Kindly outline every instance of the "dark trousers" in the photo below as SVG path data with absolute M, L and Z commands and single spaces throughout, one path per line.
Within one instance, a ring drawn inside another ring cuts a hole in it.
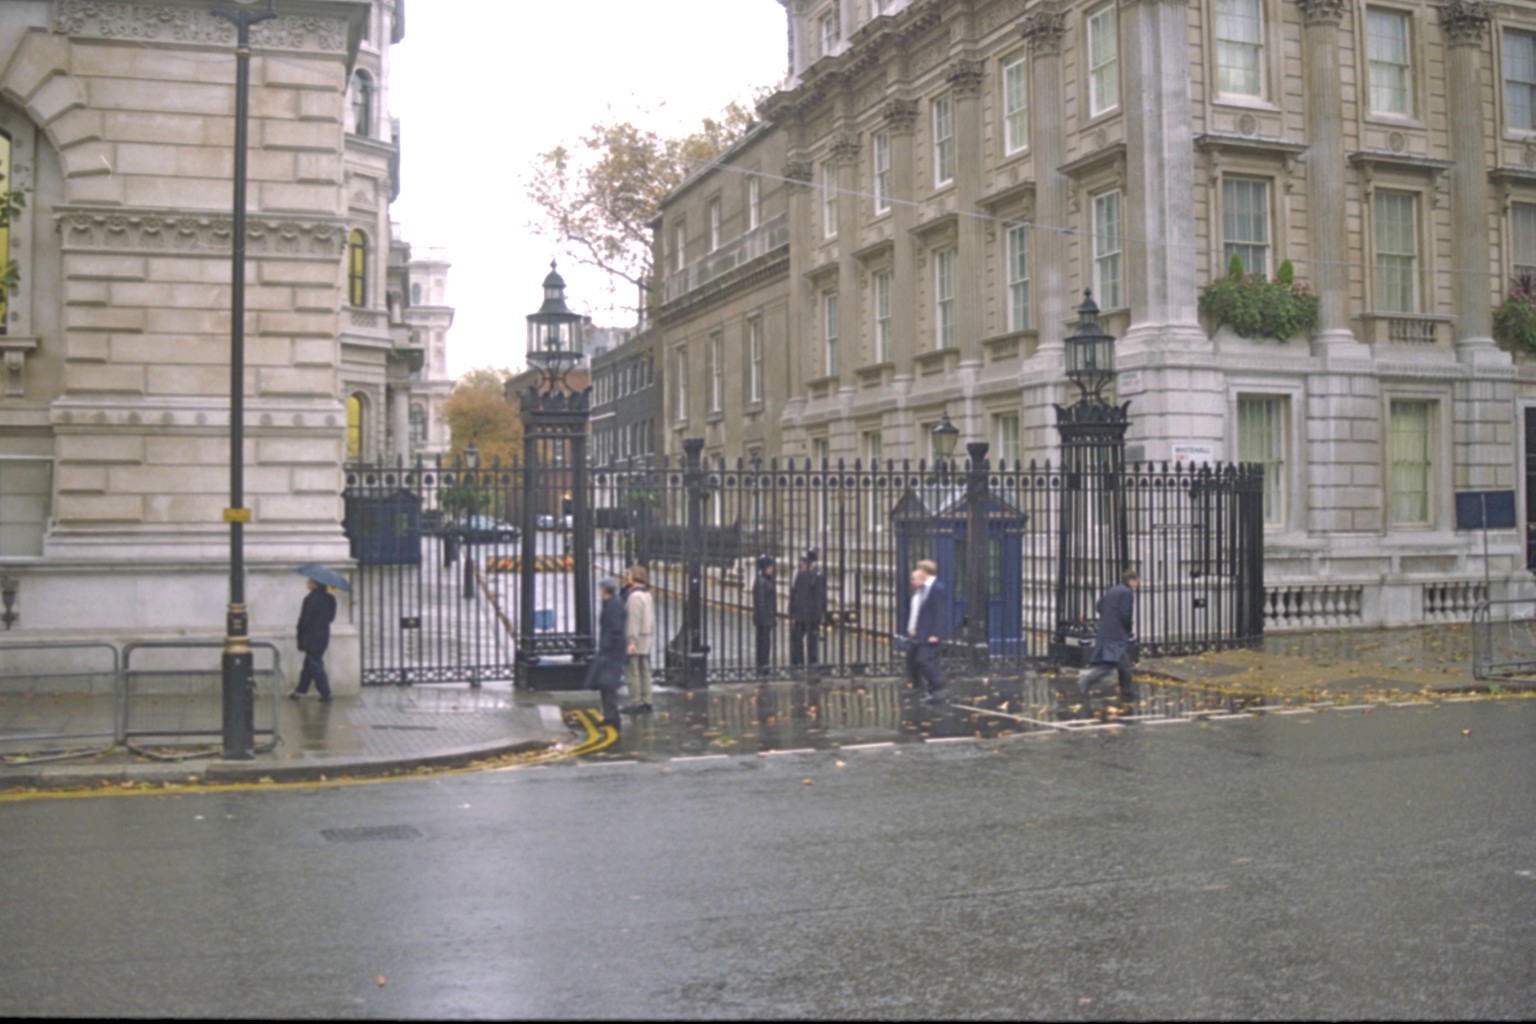
M 1117 673 L 1120 696 L 1129 699 L 1134 697 L 1132 669 L 1129 652 L 1123 654 L 1118 662 L 1097 662 L 1079 680 L 1079 686 L 1085 696 L 1092 688 L 1108 676 L 1112 671 Z
M 909 681 L 920 687 L 925 685 L 928 693 L 936 693 L 948 687 L 939 663 L 939 646 L 924 642 L 914 642 L 907 652 L 907 665 Z
M 317 690 L 321 697 L 328 698 L 332 695 L 323 661 L 323 653 L 305 652 L 304 659 L 296 689 L 296 693 L 303 694 L 308 692 L 311 681 L 315 683 Z
M 758 625 L 756 629 L 756 657 L 755 664 L 759 669 L 766 668 L 770 662 L 774 629 L 772 625 L 766 626 Z
M 603 715 L 604 723 L 619 728 L 621 723 L 617 693 L 618 689 L 602 686 L 599 690 L 601 711 Z
M 792 624 L 791 635 L 791 666 L 819 664 L 819 623 L 796 621 Z

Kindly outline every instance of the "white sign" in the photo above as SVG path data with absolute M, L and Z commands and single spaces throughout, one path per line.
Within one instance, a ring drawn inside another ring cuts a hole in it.
M 1116 389 L 1117 395 L 1129 395 L 1141 393 L 1145 390 L 1145 386 L 1141 370 L 1121 372 L 1117 375 Z
M 1214 463 L 1214 449 L 1211 444 L 1203 443 L 1174 443 L 1172 447 L 1172 462 L 1177 467 L 1191 467 L 1203 463 L 1208 465 Z

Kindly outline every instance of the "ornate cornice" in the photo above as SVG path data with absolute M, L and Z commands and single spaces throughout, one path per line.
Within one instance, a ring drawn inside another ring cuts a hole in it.
M 952 61 L 946 70 L 946 77 L 955 96 L 961 98 L 974 97 L 980 94 L 985 78 L 983 65 L 980 60 L 963 56 Z
M 211 14 L 211 10 L 157 3 L 111 2 L 107 0 L 58 0 L 54 10 L 53 32 L 77 38 L 232 45 L 237 37 L 234 23 Z M 317 51 L 340 54 L 348 51 L 348 21 L 343 17 L 311 15 L 286 15 L 251 26 L 251 41 L 254 48 Z
M 907 134 L 912 132 L 915 126 L 918 114 L 917 101 L 909 99 L 892 99 L 886 103 L 883 112 L 883 119 L 887 130 L 894 134 Z
M 231 251 L 233 227 L 231 216 L 173 212 L 134 212 L 79 208 L 60 208 L 53 220 L 65 250 L 98 250 L 191 253 L 221 255 Z M 342 220 L 249 217 L 247 221 L 246 253 L 255 256 L 338 256 L 344 251 L 347 228 Z
M 1022 21 L 1022 34 L 1027 42 L 1031 54 L 1035 56 L 1059 56 L 1066 25 L 1066 15 L 1054 4 L 1046 4 L 1026 14 Z
M 782 174 L 783 178 L 792 186 L 803 186 L 808 185 L 812 182 L 814 175 L 814 169 L 812 164 L 809 160 L 792 158 L 786 161 Z
M 857 133 L 844 132 L 837 135 L 833 138 L 830 150 L 830 155 L 833 160 L 842 163 L 855 162 L 860 154 L 860 143 Z
M 1483 0 L 1449 0 L 1440 5 L 1440 23 L 1451 47 L 1466 46 L 1480 47 L 1487 37 L 1491 14 L 1491 5 Z
M 1295 0 L 1303 13 L 1304 23 L 1309 26 L 1317 25 L 1339 27 L 1345 15 L 1352 9 L 1352 0 Z

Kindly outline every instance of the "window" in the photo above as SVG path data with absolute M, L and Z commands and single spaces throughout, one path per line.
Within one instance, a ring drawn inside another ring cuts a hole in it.
M 891 362 L 893 358 L 892 331 L 892 272 L 887 270 L 874 275 L 875 348 L 875 362 Z
M 365 137 L 372 135 L 373 81 L 367 72 L 359 70 L 353 74 L 351 86 L 351 110 L 354 134 Z
M 936 349 L 946 349 L 954 347 L 954 250 L 945 248 L 934 252 L 935 337 Z
M 413 282 L 410 288 L 411 303 L 414 307 L 422 303 L 423 292 L 420 283 Z
M 1114 109 L 1118 106 L 1118 56 L 1116 8 L 1114 4 L 1109 4 L 1089 14 L 1087 21 L 1089 81 L 1088 85 L 1090 118 Z
M 1263 277 L 1268 275 L 1270 239 L 1269 224 L 1269 183 L 1263 180 L 1239 178 L 1224 178 L 1222 182 L 1222 210 L 1224 271 L 1234 255 L 1240 259 L 1245 273 Z
M 883 444 L 883 435 L 877 430 L 863 432 L 863 451 L 868 464 L 872 468 L 876 468 L 884 461 Z
M 1017 331 L 1028 329 L 1030 320 L 1030 297 L 1028 247 L 1028 226 L 1021 224 L 1009 226 L 1006 235 L 1007 300 L 1008 330 Z
M 1503 36 L 1503 58 L 1506 116 L 1506 127 L 1517 131 L 1536 131 L 1536 34 L 1506 29 Z
M 1536 279 L 1536 205 L 1525 203 L 1512 203 L 1510 211 L 1511 233 L 1512 272 L 1515 276 L 1530 275 Z
M 711 413 L 721 412 L 723 397 L 723 338 L 718 332 L 710 337 L 706 351 L 706 373 L 708 382 L 707 399 L 707 411 Z
M 1390 406 L 1389 458 L 1390 464 L 1389 523 L 1394 526 L 1430 525 L 1430 493 L 1432 402 L 1420 400 L 1393 400 Z
M 819 467 L 830 464 L 830 443 L 828 438 L 824 437 L 812 439 L 813 455 L 813 465 Z
M 688 416 L 688 376 L 687 345 L 680 345 L 675 350 L 675 365 L 673 377 L 676 382 L 674 412 L 674 420 L 678 423 L 686 423 Z
M 752 230 L 757 228 L 761 222 L 761 180 L 754 172 L 747 180 L 746 188 L 747 192 L 746 208 L 747 212 L 747 230 Z
M 890 135 L 884 131 L 873 135 L 873 173 L 874 208 L 876 213 L 882 213 L 890 210 L 892 193 Z
M 835 3 L 833 8 L 821 17 L 819 22 L 821 45 L 821 52 L 823 56 L 831 55 L 835 52 L 841 37 L 841 31 L 838 7 Z
M 428 425 L 427 416 L 425 408 L 418 404 L 412 404 L 409 411 L 409 425 L 410 441 L 412 445 L 418 446 L 427 444 Z
M 1020 418 L 1018 413 L 1008 413 L 995 416 L 995 433 L 996 457 L 1000 467 L 1006 465 L 1010 466 L 1018 464 L 1021 458 L 1020 431 Z
M 1217 79 L 1218 92 L 1225 94 L 1256 97 L 1262 95 L 1263 31 L 1261 0 L 1216 0 L 1216 16 L 1215 20 Z
M 1373 208 L 1374 218 L 1376 309 L 1389 312 L 1413 312 L 1417 310 L 1416 267 L 1417 257 L 1416 196 L 1410 193 L 1379 190 L 1375 192 Z
M 1117 189 L 1092 196 L 1093 267 L 1093 284 L 1100 309 L 1118 308 L 1123 304 L 1121 268 L 1121 194 Z
M 833 292 L 823 295 L 823 328 L 825 347 L 824 372 L 826 376 L 836 376 L 839 372 L 839 325 L 838 294 Z
M 953 122 L 951 98 L 948 94 L 935 99 L 932 104 L 932 114 L 934 181 L 935 185 L 945 185 L 953 179 L 954 169 L 954 149 Z
M 755 317 L 747 321 L 747 337 L 748 361 L 746 379 L 746 400 L 751 403 L 761 402 L 763 397 L 763 324 L 761 319 Z
M 686 243 L 685 224 L 680 221 L 673 228 L 673 241 L 672 245 L 673 267 L 674 272 L 681 272 L 685 267 Z
M 1027 148 L 1029 142 L 1028 99 L 1028 63 L 1022 56 L 1003 64 L 1002 71 L 1004 145 L 1005 153 L 1011 154 Z
M 354 461 L 361 460 L 363 456 L 363 438 L 364 400 L 362 394 L 354 393 L 348 397 L 346 405 L 346 459 Z
M 719 199 L 712 199 L 708 205 L 708 231 L 709 251 L 713 252 L 719 248 L 721 243 L 721 208 Z
M 348 270 L 348 301 L 351 306 L 362 307 L 366 305 L 367 293 L 368 249 L 366 236 L 360 229 L 353 229 L 348 236 L 347 262 Z
M 5 205 L 9 197 L 9 185 L 11 173 L 11 140 L 8 134 L 0 131 L 0 205 Z M 11 261 L 10 228 L 8 224 L 0 224 L 0 274 L 6 273 Z M 9 320 L 8 294 L 0 292 L 0 335 L 6 334 Z
M 1370 110 L 1375 113 L 1409 116 L 1413 114 L 1411 79 L 1409 15 L 1405 12 L 1372 8 L 1367 10 L 1367 58 L 1368 62 Z
M 837 236 L 838 200 L 837 164 L 830 161 L 822 165 L 822 221 L 823 237 L 829 239 Z
M 1283 525 L 1285 501 L 1284 453 L 1286 448 L 1286 413 L 1287 399 L 1281 396 L 1239 395 L 1237 404 L 1238 458 L 1240 462 L 1258 464 L 1263 470 L 1263 521 L 1268 526 Z
M 0 558 L 41 557 L 46 526 L 51 514 L 52 462 L 45 458 L 18 457 L 14 458 L 0 458 Z

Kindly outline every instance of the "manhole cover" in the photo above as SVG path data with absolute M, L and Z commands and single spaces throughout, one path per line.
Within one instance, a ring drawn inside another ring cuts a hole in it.
M 410 825 L 389 825 L 327 829 L 322 830 L 321 834 L 327 840 L 333 842 L 359 842 L 385 840 L 421 838 L 421 833 Z

